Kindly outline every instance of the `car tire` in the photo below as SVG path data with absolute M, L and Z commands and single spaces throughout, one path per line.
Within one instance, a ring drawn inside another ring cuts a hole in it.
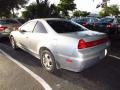
M 16 50 L 17 48 L 16 41 L 15 43 L 14 37 L 11 36 L 10 38 L 10 42 L 13 49 Z
M 40 55 L 41 59 L 41 63 L 44 69 L 47 70 L 47 71 L 52 73 L 57 71 L 55 59 L 52 53 L 48 50 L 45 50 L 41 51 L 41 55 L 40 53 L 41 57 Z

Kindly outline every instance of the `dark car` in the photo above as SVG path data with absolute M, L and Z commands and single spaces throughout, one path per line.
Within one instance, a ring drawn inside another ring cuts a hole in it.
M 73 19 L 74 22 L 75 20 L 75 22 L 80 24 L 86 27 L 86 28 L 93 29 L 94 22 L 95 23 L 99 21 L 99 19 L 98 18 L 92 17 L 84 17 L 77 19 Z
M 0 38 L 5 37 L 9 37 L 9 34 L 12 33 L 10 32 L 15 30 L 22 24 L 16 20 L 12 19 L 0 19 Z
M 27 21 L 25 19 L 21 18 L 13 18 L 18 21 L 22 24 L 23 24 Z
M 120 29 L 120 18 L 114 17 L 107 17 L 103 18 L 96 23 L 94 25 L 94 29 L 97 31 L 104 32 L 109 34 L 118 33 Z

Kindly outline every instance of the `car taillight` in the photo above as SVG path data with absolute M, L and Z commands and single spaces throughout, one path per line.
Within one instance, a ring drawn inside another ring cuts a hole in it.
M 87 47 L 86 44 L 86 43 L 82 38 L 80 41 L 79 39 L 78 48 L 78 49 L 82 49 Z
M 87 42 L 84 40 L 83 39 L 79 40 L 78 47 L 78 49 L 82 49 L 95 46 L 106 42 L 109 40 L 106 36 L 105 38 L 93 41 Z
M 108 28 L 112 28 L 112 24 L 111 23 L 106 26 Z
M 81 25 L 86 26 L 89 24 L 86 22 Z
M 0 29 L 0 31 L 2 31 L 6 29 L 7 28 L 9 27 L 1 26 Z
M 93 25 L 95 28 L 96 24 L 96 23 L 94 23 Z

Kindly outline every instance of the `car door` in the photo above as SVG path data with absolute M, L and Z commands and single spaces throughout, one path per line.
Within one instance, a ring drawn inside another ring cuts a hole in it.
M 29 35 L 33 33 L 32 32 L 35 26 L 37 21 L 30 21 L 26 23 L 20 27 L 19 36 L 18 34 L 19 38 L 18 36 L 17 41 L 19 42 L 20 46 L 23 46 L 21 47 L 27 50 L 29 50 L 29 44 L 30 38 L 29 40 Z
M 32 33 L 32 34 L 29 35 L 29 37 L 30 43 L 29 41 L 30 51 L 33 52 L 35 54 L 37 54 L 37 50 L 40 43 L 41 45 L 45 42 L 42 41 L 45 41 L 48 33 L 47 32 L 46 28 L 45 27 L 42 23 L 43 22 L 37 21 L 37 24 L 36 24 L 34 29 Z

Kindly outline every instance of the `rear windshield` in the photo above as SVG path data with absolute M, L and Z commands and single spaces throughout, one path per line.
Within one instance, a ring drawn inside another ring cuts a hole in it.
M 89 21 L 89 18 L 82 18 L 78 21 L 82 22 L 86 22 Z
M 24 22 L 25 24 L 25 20 L 23 19 L 17 19 L 19 22 L 23 24 Z
M 47 20 L 48 24 L 58 33 L 67 33 L 71 32 L 84 31 L 85 29 L 76 23 L 71 21 L 63 20 Z
M 7 24 L 17 24 L 18 22 L 14 20 L 0 20 L 0 24 L 4 24 L 2 25 Z
M 103 18 L 98 22 L 105 23 L 112 23 L 114 19 L 112 18 Z

